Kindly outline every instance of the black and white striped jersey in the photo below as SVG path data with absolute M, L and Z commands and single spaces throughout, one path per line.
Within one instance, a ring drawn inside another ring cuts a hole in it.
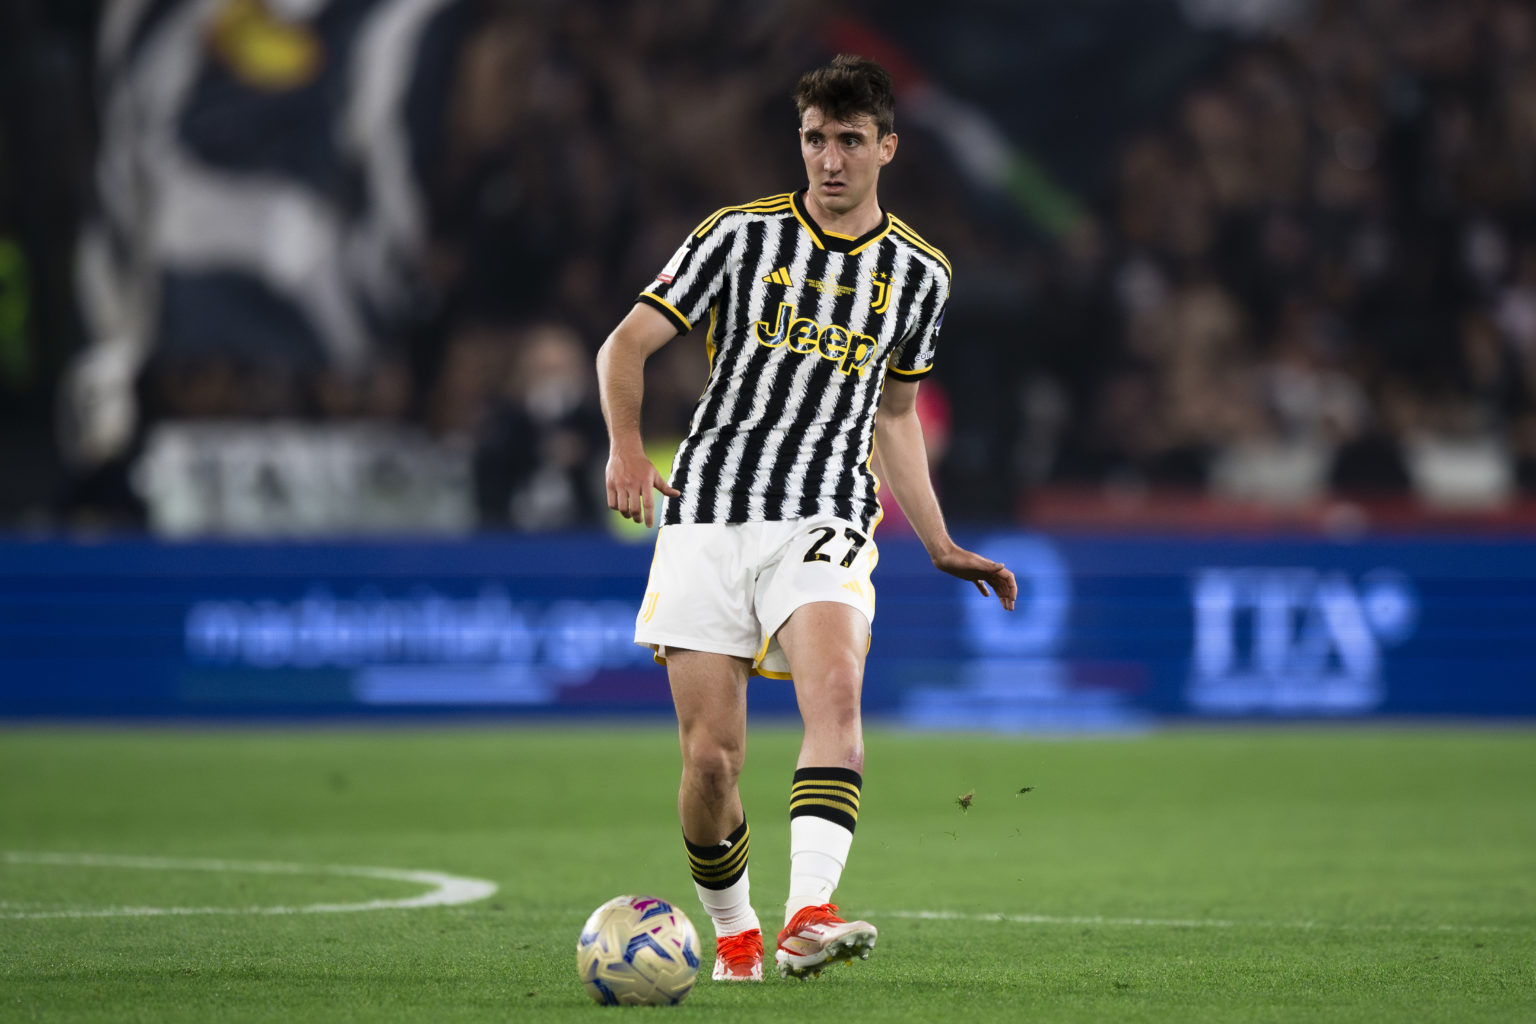
M 876 413 L 887 371 L 911 381 L 930 373 L 950 286 L 949 261 L 899 219 L 886 213 L 877 228 L 857 239 L 822 231 L 805 209 L 802 193 L 788 193 L 717 211 L 695 230 L 638 300 L 657 308 L 684 334 L 708 318 L 705 340 L 711 375 L 674 461 L 671 482 L 683 496 L 666 501 L 663 524 L 775 521 L 831 514 L 872 529 L 878 518 L 877 482 L 870 469 Z

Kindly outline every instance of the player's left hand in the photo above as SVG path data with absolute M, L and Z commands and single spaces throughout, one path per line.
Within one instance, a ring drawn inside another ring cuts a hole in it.
M 1014 609 L 1018 590 L 1015 575 L 1002 564 L 961 548 L 955 547 L 933 557 L 935 567 L 958 578 L 971 581 L 985 597 L 995 593 L 1003 608 L 1010 611 Z

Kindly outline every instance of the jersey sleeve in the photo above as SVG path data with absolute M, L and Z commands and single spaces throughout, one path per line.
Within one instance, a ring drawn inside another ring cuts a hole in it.
M 652 306 L 672 322 L 680 334 L 685 334 L 706 314 L 724 287 L 732 231 L 716 226 L 711 229 L 702 228 L 687 238 L 645 290 L 638 295 L 637 301 Z
M 918 305 L 914 325 L 889 363 L 889 372 L 898 379 L 910 381 L 920 380 L 932 371 L 939 332 L 947 309 L 948 291 L 947 282 L 935 280 L 928 293 Z

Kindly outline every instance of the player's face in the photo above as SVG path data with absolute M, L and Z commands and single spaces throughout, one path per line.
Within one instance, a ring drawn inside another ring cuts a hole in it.
M 805 109 L 800 126 L 801 150 L 807 173 L 811 201 L 838 218 L 858 211 L 866 204 L 877 207 L 876 190 L 879 170 L 892 159 L 896 148 L 896 135 L 892 132 L 880 139 L 875 121 L 867 115 L 851 122 L 829 120 L 817 107 Z

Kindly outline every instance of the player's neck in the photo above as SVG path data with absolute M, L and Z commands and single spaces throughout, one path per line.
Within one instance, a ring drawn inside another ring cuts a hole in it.
M 883 217 L 876 193 L 872 191 L 868 197 L 856 207 L 840 214 L 830 210 L 822 205 L 811 190 L 806 192 L 805 205 L 807 211 L 822 231 L 858 238 L 878 227 Z

